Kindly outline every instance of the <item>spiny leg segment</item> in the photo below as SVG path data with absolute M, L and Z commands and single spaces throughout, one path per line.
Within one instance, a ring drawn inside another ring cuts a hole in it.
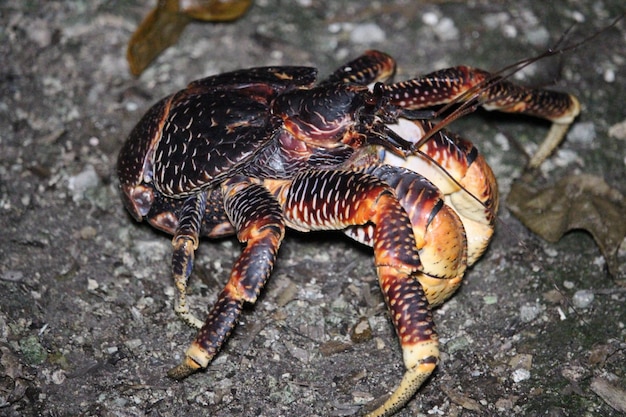
M 168 372 L 168 376 L 177 379 L 182 379 L 199 369 L 206 367 L 218 351 L 234 327 L 243 307 L 244 302 L 254 302 L 270 274 L 276 258 L 277 252 L 284 235 L 284 225 L 281 209 L 275 200 L 263 186 L 248 182 L 240 176 L 224 182 L 223 189 L 226 212 L 237 231 L 237 238 L 246 245 L 233 267 L 229 281 L 219 295 L 204 324 L 199 331 L 194 341 L 187 351 L 183 363 Z
M 373 224 L 372 241 L 380 285 L 403 351 L 404 362 L 407 370 L 400 384 L 385 403 L 370 416 L 388 416 L 404 406 L 429 376 L 437 365 L 439 356 L 438 343 L 429 303 L 418 278 L 422 269 L 410 219 L 398 200 L 392 188 L 376 177 L 362 172 L 346 171 L 316 171 L 297 175 L 293 180 L 268 180 L 264 182 L 281 204 L 287 225 L 297 230 L 339 230 L 356 225 Z
M 374 165 L 363 168 L 363 172 L 376 176 L 394 189 L 400 203 L 410 218 L 423 271 L 415 275 L 423 287 L 430 306 L 439 305 L 453 294 L 461 283 L 467 264 L 467 241 L 462 221 L 452 208 L 445 204 L 444 196 L 428 179 L 417 173 L 405 168 L 387 165 Z M 365 225 L 351 227 L 345 230 L 345 234 L 360 242 L 372 247 L 374 227 L 371 223 Z
M 193 328 L 201 328 L 204 322 L 196 317 L 189 310 L 186 297 L 186 291 L 187 283 L 193 267 L 194 255 L 195 251 L 198 247 L 202 218 L 205 213 L 207 196 L 205 191 L 187 198 L 183 204 L 180 214 L 178 226 L 172 241 L 174 247 L 172 261 L 172 270 L 175 284 L 178 291 L 178 297 L 175 302 L 175 311 L 182 320 Z
M 461 103 L 474 101 L 487 110 L 525 114 L 549 120 L 553 123 L 550 130 L 529 162 L 529 168 L 536 168 L 552 153 L 564 138 L 569 127 L 580 112 L 580 104 L 576 97 L 570 94 L 521 86 L 483 70 L 466 66 L 459 66 L 433 72 L 416 79 L 389 84 L 382 87 L 390 99 L 390 103 L 404 109 L 419 109 L 452 102 Z
M 362 85 L 367 85 L 376 82 L 383 82 L 394 75 L 396 67 L 395 60 L 390 56 L 377 50 L 368 50 L 360 56 L 353 60 L 343 65 L 323 81 L 323 83 L 332 83 L 336 82 L 345 83 L 354 83 Z

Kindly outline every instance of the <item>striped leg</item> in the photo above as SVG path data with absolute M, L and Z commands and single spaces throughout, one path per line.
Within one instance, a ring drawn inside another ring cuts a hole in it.
M 223 187 L 226 211 L 237 232 L 238 239 L 247 244 L 233 267 L 228 283 L 219 295 L 204 324 L 186 353 L 183 363 L 168 372 L 168 376 L 177 379 L 182 379 L 199 369 L 206 367 L 218 351 L 234 327 L 239 316 L 244 302 L 254 302 L 270 274 L 276 258 L 277 252 L 284 235 L 284 224 L 280 207 L 272 196 L 261 185 L 250 183 L 240 177 L 226 182 Z
M 539 166 L 562 141 L 569 127 L 580 112 L 580 103 L 574 96 L 564 93 L 540 89 L 527 88 L 513 83 L 483 70 L 465 66 L 460 66 L 433 72 L 416 79 L 383 86 L 392 104 L 404 109 L 420 109 L 436 105 L 449 103 L 456 100 L 462 102 L 476 99 L 485 109 L 514 113 L 521 113 L 545 119 L 553 122 L 551 129 L 529 162 L 529 167 L 534 168 Z
M 344 83 L 354 83 L 362 85 L 367 85 L 376 82 L 383 82 L 394 75 L 396 67 L 394 59 L 385 53 L 373 50 L 369 50 L 355 59 L 345 64 L 328 77 L 323 83 L 331 83 L 335 82 Z
M 416 278 L 422 268 L 417 250 L 410 219 L 390 187 L 374 176 L 359 172 L 345 171 L 315 171 L 297 175 L 293 180 L 268 180 L 264 182 L 281 204 L 287 225 L 296 229 L 305 231 L 326 229 L 339 230 L 356 225 L 373 224 L 372 240 L 379 282 L 403 351 L 404 362 L 407 369 L 400 384 L 385 403 L 370 416 L 388 416 L 405 405 L 434 370 L 439 358 L 438 343 L 429 304 L 420 283 Z
M 427 178 L 444 194 L 446 203 L 456 211 L 463 223 L 467 237 L 468 251 L 468 265 L 475 263 L 487 248 L 493 234 L 499 199 L 497 184 L 492 171 L 480 153 L 471 143 L 457 135 L 444 130 L 436 133 L 412 155 L 403 158 L 386 151 L 383 163 L 398 167 L 406 168 Z M 401 137 L 416 144 L 430 128 L 429 123 L 401 119 L 398 124 L 390 126 Z
M 178 297 L 175 302 L 175 311 L 182 320 L 192 327 L 196 328 L 200 328 L 203 322 L 194 316 L 189 310 L 186 298 L 186 291 L 187 283 L 193 267 L 194 255 L 199 243 L 199 238 L 202 218 L 204 214 L 206 205 L 206 193 L 200 193 L 187 198 L 183 204 L 179 217 L 178 227 L 173 238 L 172 243 L 174 248 L 172 262 L 172 270 L 174 281 L 178 291 Z
M 467 241 L 463 224 L 456 212 L 445 203 L 444 196 L 439 189 L 423 176 L 405 168 L 387 165 L 374 165 L 363 169 L 369 174 L 376 176 L 394 189 L 400 203 L 410 218 L 422 266 L 422 272 L 416 275 L 423 288 L 430 306 L 438 305 L 451 296 L 461 283 L 467 264 Z M 347 228 L 344 233 L 356 240 L 368 245 L 373 246 L 373 225 L 364 225 Z

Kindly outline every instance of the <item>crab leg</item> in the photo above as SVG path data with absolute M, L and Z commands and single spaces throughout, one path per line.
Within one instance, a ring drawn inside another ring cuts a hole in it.
M 445 204 L 444 196 L 427 178 L 408 169 L 389 165 L 373 165 L 365 168 L 364 172 L 376 176 L 394 189 L 399 201 L 409 216 L 422 266 L 422 273 L 417 276 L 425 291 L 430 306 L 439 305 L 453 294 L 460 284 L 467 266 L 467 245 L 464 227 L 461 220 L 454 210 Z M 344 233 L 360 242 L 372 247 L 374 227 L 370 224 L 347 228 Z
M 399 156 L 385 151 L 382 163 L 406 168 L 427 178 L 443 193 L 446 204 L 453 208 L 461 219 L 467 236 L 468 252 L 468 265 L 472 265 L 484 252 L 493 234 L 499 199 L 497 185 L 493 172 L 477 149 L 468 141 L 455 134 L 444 130 L 436 133 L 413 154 L 405 157 Z M 401 118 L 397 124 L 388 126 L 398 135 L 410 142 L 418 143 L 431 128 L 430 123 L 422 121 L 411 121 Z
M 372 235 L 375 259 L 380 285 L 403 351 L 404 362 L 407 369 L 400 384 L 385 403 L 370 416 L 388 416 L 406 404 L 436 367 L 439 357 L 438 338 L 435 332 L 429 303 L 418 279 L 422 269 L 410 220 L 391 188 L 374 176 L 359 172 L 345 171 L 312 171 L 296 175 L 293 180 L 267 180 L 263 182 L 281 204 L 287 225 L 298 230 L 339 230 L 355 225 L 374 224 Z
M 238 240 L 247 244 L 233 267 L 228 283 L 219 295 L 205 322 L 188 350 L 182 364 L 168 371 L 168 376 L 177 379 L 183 379 L 200 368 L 205 368 L 216 354 L 234 327 L 239 316 L 244 302 L 254 303 L 260 291 L 269 276 L 276 258 L 277 252 L 284 235 L 284 224 L 280 208 L 272 196 L 260 185 L 249 182 L 239 177 L 226 181 L 223 187 L 225 208 L 231 222 L 236 227 Z
M 521 113 L 543 118 L 557 123 L 570 124 L 580 111 L 579 101 L 573 95 L 547 90 L 530 88 L 518 85 L 483 70 L 466 66 L 459 66 L 433 72 L 416 79 L 409 80 L 383 86 L 392 104 L 402 108 L 417 109 L 442 104 L 446 104 L 458 99 L 462 102 L 477 98 L 480 104 L 488 110 L 497 110 L 502 112 Z
M 368 50 L 360 56 L 344 65 L 338 69 L 325 80 L 324 83 L 331 83 L 335 82 L 346 83 L 354 83 L 362 85 L 367 85 L 376 82 L 383 82 L 394 75 L 396 67 L 394 59 L 388 55 L 379 51 L 373 50 Z
M 188 279 L 193 268 L 194 254 L 198 246 L 202 218 L 205 211 L 207 196 L 205 192 L 188 197 L 184 202 L 180 213 L 178 226 L 172 241 L 174 247 L 172 261 L 172 271 L 175 284 L 178 290 L 178 298 L 175 303 L 175 311 L 183 321 L 192 327 L 200 328 L 203 322 L 189 312 L 189 307 L 186 300 L 186 290 Z
M 554 122 L 546 137 L 530 160 L 529 167 L 533 168 L 539 166 L 559 144 L 563 139 L 569 127 L 580 111 L 580 105 L 577 99 L 569 94 L 520 86 L 483 70 L 465 66 L 460 66 L 433 72 L 416 79 L 383 86 L 392 104 L 404 109 L 419 109 L 431 106 L 450 103 L 454 101 L 467 102 L 476 99 L 485 109 L 514 113 L 521 113 L 545 119 Z

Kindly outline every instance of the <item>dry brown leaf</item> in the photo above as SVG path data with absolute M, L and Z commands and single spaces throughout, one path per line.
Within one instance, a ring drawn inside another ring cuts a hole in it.
M 444 386 L 442 389 L 452 402 L 464 408 L 465 409 L 481 413 L 482 408 L 479 402 L 459 391 L 455 389 L 451 389 Z
M 609 271 L 612 275 L 616 275 L 618 270 L 617 251 L 626 234 L 626 201 L 620 192 L 612 188 L 600 177 L 584 174 L 567 177 L 550 186 L 539 188 L 532 184 L 529 177 L 516 180 L 513 184 L 507 200 L 508 208 L 529 229 L 548 241 L 557 242 L 568 230 L 583 229 L 590 233 L 598 245 L 607 263 Z
M 237 19 L 245 13 L 251 4 L 253 0 L 159 0 L 157 5 L 140 24 L 129 41 L 127 49 L 127 59 L 132 74 L 137 76 L 164 50 L 175 43 L 188 23 L 195 19 L 206 21 L 228 21 Z
M 626 412 L 626 391 L 622 388 L 620 388 L 610 383 L 607 379 L 601 377 L 597 377 L 592 380 L 591 385 L 592 391 L 602 398 L 607 404 L 617 411 Z

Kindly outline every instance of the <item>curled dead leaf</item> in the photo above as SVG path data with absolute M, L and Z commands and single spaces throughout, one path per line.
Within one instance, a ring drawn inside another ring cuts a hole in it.
M 159 0 L 156 7 L 148 14 L 135 31 L 129 41 L 127 49 L 127 59 L 132 74 L 137 76 L 164 50 L 176 43 L 184 28 L 193 20 L 221 22 L 234 20 L 242 16 L 247 11 L 253 0 Z
M 556 242 L 568 231 L 575 229 L 582 229 L 590 233 L 599 247 L 607 263 L 609 271 L 612 275 L 616 275 L 618 270 L 617 252 L 626 235 L 626 222 L 624 218 L 626 211 L 626 201 L 621 193 L 607 184 L 603 178 L 586 174 L 565 177 L 555 184 L 541 188 L 533 184 L 529 176 L 522 177 L 513 183 L 507 201 L 508 208 L 526 227 L 546 240 Z

